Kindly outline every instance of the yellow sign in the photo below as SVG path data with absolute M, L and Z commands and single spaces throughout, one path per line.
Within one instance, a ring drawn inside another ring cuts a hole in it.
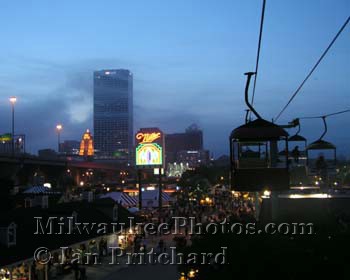
M 148 166 L 151 165 L 162 165 L 162 147 L 159 145 L 155 143 L 148 143 L 146 144 L 139 144 L 137 148 L 136 149 L 136 165 Z
M 160 129 L 156 128 L 141 128 L 135 136 L 137 144 L 136 145 L 136 165 L 140 168 L 147 168 L 158 167 L 163 165 L 164 141 L 164 135 Z
M 139 143 L 151 143 L 160 138 L 161 136 L 161 132 L 145 133 L 144 133 L 141 132 L 136 135 L 136 139 L 139 140 Z
M 0 135 L 0 141 L 3 142 L 8 142 L 12 141 L 12 135 L 10 134 L 2 134 L 4 135 Z

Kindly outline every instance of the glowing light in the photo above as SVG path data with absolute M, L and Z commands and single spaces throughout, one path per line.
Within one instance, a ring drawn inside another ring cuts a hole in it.
M 263 193 L 264 196 L 266 197 L 270 197 L 271 193 L 271 191 L 267 190 L 266 189 Z
M 155 175 L 159 175 L 159 168 L 154 168 L 154 170 L 153 174 Z M 164 170 L 165 169 L 161 168 L 161 174 L 164 174 Z
M 318 198 L 322 199 L 327 198 L 331 198 L 331 195 L 326 194 L 322 193 L 318 193 L 320 194 L 292 194 L 287 197 L 294 199 L 311 198 Z
M 80 145 L 79 156 L 93 156 L 94 154 L 94 147 L 93 138 L 88 128 L 84 134 L 83 133 L 82 139 Z
M 80 186 L 84 186 L 84 182 L 82 180 L 80 183 Z
M 63 127 L 61 124 L 57 124 L 56 127 L 57 130 L 60 131 L 64 128 Z
M 160 138 L 161 138 L 161 132 L 145 133 L 144 133 L 141 132 L 136 135 L 136 139 L 139 140 L 139 143 L 151 143 Z
M 9 100 L 12 104 L 16 103 L 17 99 L 17 97 L 13 96 L 9 98 Z
M 164 140 L 163 133 L 157 128 L 144 128 L 139 130 L 135 137 L 137 141 L 136 152 L 136 166 L 143 166 L 154 167 L 159 166 L 163 164 L 163 150 Z
M 12 141 L 12 135 L 10 134 L 2 134 L 4 135 L 0 135 L 0 141 L 3 142 L 7 142 Z
M 155 190 L 155 187 L 151 186 L 149 187 L 147 187 L 146 190 L 151 191 L 151 190 Z
M 51 183 L 44 183 L 43 186 L 49 188 L 51 188 L 51 186 L 52 188 Z
M 193 269 L 191 269 L 188 274 L 189 279 L 190 278 L 194 278 L 196 273 L 195 272 Z
M 110 190 L 110 188 L 108 186 L 106 190 L 107 190 L 108 193 Z
M 162 159 L 163 155 L 161 146 L 155 143 L 151 143 L 147 144 L 141 144 L 137 146 L 136 151 L 136 165 L 162 165 Z

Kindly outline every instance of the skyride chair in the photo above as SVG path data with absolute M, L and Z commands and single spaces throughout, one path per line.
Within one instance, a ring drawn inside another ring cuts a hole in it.
M 310 181 L 307 172 L 307 139 L 299 134 L 301 129 L 299 119 L 297 119 L 297 123 L 298 129 L 296 133 L 288 138 L 288 144 L 290 152 L 288 158 L 289 162 L 290 178 L 290 186 L 301 186 L 308 185 Z
M 260 116 L 249 102 L 248 97 L 249 86 L 251 78 L 255 73 L 253 72 L 248 72 L 245 90 L 245 102 L 249 109 L 257 118 L 253 121 L 246 120 L 245 124 L 234 129 L 230 135 L 229 139 L 230 143 L 230 160 L 231 188 L 236 191 L 257 192 L 267 190 L 271 191 L 280 190 L 289 190 L 289 180 L 288 141 L 288 133 L 281 127 L 271 122 L 265 120 Z M 279 147 L 284 147 L 285 153 L 283 160 L 279 156 Z
M 335 180 L 336 174 L 336 165 L 337 161 L 336 150 L 336 146 L 330 142 L 323 140 L 323 138 L 326 134 L 328 130 L 326 121 L 326 117 L 322 117 L 324 125 L 324 131 L 320 138 L 308 145 L 306 150 L 307 160 L 308 174 L 315 183 L 315 184 L 324 183 L 328 186 L 331 182 Z M 314 156 L 317 155 L 317 158 Z

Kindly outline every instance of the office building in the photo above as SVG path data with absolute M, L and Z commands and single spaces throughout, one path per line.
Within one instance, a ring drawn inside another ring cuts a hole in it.
M 167 134 L 165 136 L 166 158 L 166 163 L 172 163 L 177 161 L 177 154 L 182 151 L 198 151 L 203 150 L 203 132 L 199 129 L 197 125 L 193 124 L 183 133 Z
M 124 161 L 130 161 L 130 155 L 133 148 L 133 78 L 132 74 L 129 70 L 120 69 L 116 70 L 103 70 L 94 72 L 94 141 L 97 158 L 116 159 Z
M 71 156 L 78 155 L 79 152 L 80 142 L 75 140 L 65 140 L 64 142 L 60 143 L 60 153 Z
M 190 150 L 188 151 L 181 151 L 177 153 L 177 159 L 176 161 L 181 164 L 183 164 L 190 168 L 195 168 L 200 166 L 209 164 L 209 151 L 207 150 Z

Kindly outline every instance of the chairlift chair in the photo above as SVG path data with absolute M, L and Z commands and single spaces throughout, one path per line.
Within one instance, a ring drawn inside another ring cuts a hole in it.
M 299 134 L 301 129 L 299 119 L 297 119 L 297 123 L 298 129 L 295 134 L 288 138 L 289 148 L 291 152 L 289 157 L 290 167 L 290 183 L 293 187 L 293 185 L 306 185 L 310 182 L 307 173 L 307 155 L 306 151 L 307 147 L 307 139 Z M 300 147 L 302 149 L 296 149 Z
M 326 135 L 328 128 L 327 129 L 326 117 L 322 117 L 324 125 L 324 131 L 320 138 L 308 145 L 306 150 L 307 154 L 307 164 L 308 168 L 309 176 L 317 176 L 320 171 L 317 168 L 315 159 L 311 159 L 310 152 L 319 152 L 319 154 L 323 155 L 326 165 L 327 176 L 334 176 L 336 173 L 336 164 L 337 160 L 336 151 L 336 146 L 330 142 L 323 140 L 323 137 Z M 326 154 L 327 150 L 329 152 Z
M 247 75 L 247 81 L 245 91 L 245 101 L 249 109 L 258 118 L 253 121 L 248 121 L 243 125 L 233 130 L 229 138 L 230 144 L 231 180 L 231 186 L 233 190 L 242 191 L 260 191 L 268 189 L 271 190 L 285 190 L 289 188 L 288 155 L 288 133 L 281 127 L 271 122 L 262 119 L 249 102 L 248 97 L 248 92 L 251 76 L 256 73 L 250 72 L 245 74 Z M 285 160 L 281 161 L 278 155 L 278 147 L 283 145 L 285 148 Z M 252 151 L 251 156 L 247 156 L 244 149 L 248 149 Z

